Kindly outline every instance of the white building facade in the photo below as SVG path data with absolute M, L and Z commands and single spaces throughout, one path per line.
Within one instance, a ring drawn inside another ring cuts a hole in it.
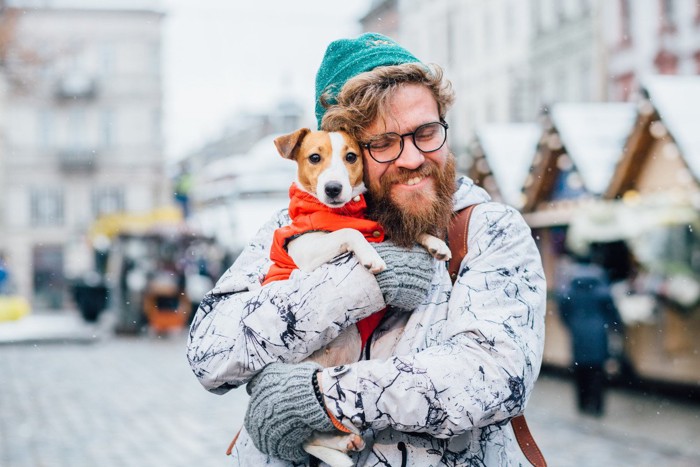
M 695 0 L 616 0 L 604 3 L 603 28 L 606 47 L 609 52 L 608 66 L 609 70 L 609 96 L 611 100 L 629 100 L 644 76 L 657 74 L 676 75 L 700 75 L 700 3 Z
M 4 106 L 0 109 L 6 124 L 2 149 L 4 177 L 0 226 L 1 249 L 6 256 L 15 285 L 20 294 L 32 299 L 35 308 L 60 308 L 66 303 L 66 272 L 73 268 L 72 245 L 87 242 L 85 234 L 95 219 L 102 215 L 117 212 L 145 213 L 167 202 L 162 135 L 161 35 L 162 14 L 154 1 L 101 1 L 97 6 L 87 0 L 9 0 L 0 15 L 12 18 L 12 39 L 7 62 L 7 89 Z
M 600 0 L 531 0 L 532 27 L 533 31 L 529 63 L 531 88 L 529 110 L 531 114 L 543 110 L 557 102 L 596 102 L 606 100 L 606 51 L 601 29 L 601 17 L 602 13 Z

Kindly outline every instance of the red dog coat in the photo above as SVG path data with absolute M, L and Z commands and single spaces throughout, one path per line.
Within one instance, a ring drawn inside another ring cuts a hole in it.
M 376 222 L 363 218 L 367 207 L 363 194 L 357 202 L 353 200 L 338 208 L 331 208 L 322 203 L 314 196 L 298 188 L 295 183 L 291 185 L 289 192 L 290 199 L 289 214 L 292 221 L 290 225 L 277 229 L 274 234 L 270 255 L 273 264 L 265 278 L 263 285 L 274 281 L 287 279 L 293 270 L 298 268 L 287 252 L 286 248 L 289 241 L 304 233 L 315 231 L 330 232 L 345 228 L 352 228 L 361 232 L 369 242 L 380 242 L 384 240 L 384 229 Z M 386 308 L 376 313 L 359 321 L 357 326 L 361 336 L 363 349 L 367 340 L 385 313 Z

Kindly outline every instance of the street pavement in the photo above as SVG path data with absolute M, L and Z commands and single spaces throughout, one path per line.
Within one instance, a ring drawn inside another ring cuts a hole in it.
M 110 334 L 108 320 L 93 326 L 83 324 L 73 315 L 64 313 L 52 323 L 60 335 L 40 316 L 23 324 L 23 332 L 8 332 L 8 323 L 0 323 L 0 467 L 74 467 L 223 466 L 229 463 L 224 451 L 242 423 L 248 397 L 242 387 L 220 397 L 206 392 L 191 373 L 185 357 L 186 335 L 120 337 Z M 575 410 L 573 387 L 569 380 L 546 374 L 541 376 L 526 412 L 529 425 L 550 466 L 700 466 L 700 405 L 651 395 L 613 389 L 608 394 L 606 414 L 601 419 L 580 415 Z

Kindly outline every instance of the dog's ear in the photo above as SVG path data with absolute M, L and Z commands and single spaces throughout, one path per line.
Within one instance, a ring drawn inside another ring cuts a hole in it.
M 306 135 L 310 132 L 310 128 L 302 128 L 290 134 L 281 136 L 275 139 L 274 143 L 281 156 L 287 159 L 293 159 L 295 156 L 302 141 Z

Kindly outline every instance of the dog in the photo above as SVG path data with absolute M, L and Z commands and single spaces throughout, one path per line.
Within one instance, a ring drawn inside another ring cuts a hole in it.
M 297 178 L 290 192 L 292 203 L 303 204 L 304 215 L 314 218 L 312 222 L 301 220 L 304 216 L 293 216 L 301 210 L 290 205 L 291 226 L 276 230 L 271 257 L 274 261 L 283 262 L 284 251 L 279 251 L 286 246 L 286 253 L 294 263 L 287 265 L 308 272 L 344 253 L 352 252 L 363 266 L 375 275 L 386 269 L 386 265 L 367 239 L 383 241 L 383 229 L 374 222 L 364 218 L 366 188 L 363 179 L 363 164 L 359 143 L 346 132 L 312 131 L 306 127 L 277 138 L 273 142 L 282 157 L 297 162 Z M 334 467 L 351 466 L 353 461 L 345 454 L 350 450 L 361 450 L 365 446 L 357 427 L 348 423 L 349 434 L 316 433 L 303 447 L 306 451 Z M 347 328 L 327 346 L 313 353 L 307 360 L 315 361 L 325 368 L 350 363 L 357 360 L 363 345 L 363 339 L 356 326 Z M 441 239 L 425 233 L 416 240 L 435 257 L 447 261 L 451 256 L 449 248 Z M 323 214 L 311 213 L 315 204 Z

